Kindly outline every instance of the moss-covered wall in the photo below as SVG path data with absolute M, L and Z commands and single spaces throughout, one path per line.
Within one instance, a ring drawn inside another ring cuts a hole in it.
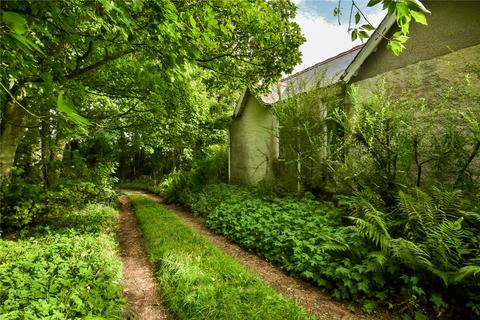
M 250 95 L 248 99 L 241 115 L 233 120 L 230 127 L 230 179 L 232 183 L 248 185 L 254 185 L 265 179 L 268 179 L 272 174 L 272 160 L 276 157 L 277 149 L 277 136 L 275 132 L 276 122 L 272 112 L 267 107 L 263 105 L 254 97 Z
M 412 22 L 410 26 L 410 38 L 406 44 L 406 49 L 397 57 L 387 50 L 385 38 L 379 45 L 377 51 L 371 54 L 362 65 L 358 73 L 350 82 L 354 82 L 373 77 L 379 74 L 392 70 L 400 68 L 425 60 L 440 56 L 468 47 L 476 45 L 480 43 L 480 1 L 440 1 L 425 1 L 426 7 L 431 11 L 431 15 L 428 15 L 428 26 L 421 25 L 417 23 Z M 387 34 L 387 38 L 397 31 L 397 27 L 392 27 L 389 34 Z

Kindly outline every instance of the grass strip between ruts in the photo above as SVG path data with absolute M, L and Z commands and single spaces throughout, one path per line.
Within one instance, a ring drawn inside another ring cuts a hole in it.
M 182 222 L 172 213 L 159 204 L 142 196 L 134 195 L 129 195 L 134 207 L 142 231 L 148 258 L 155 268 L 156 274 L 161 290 L 162 297 L 171 313 L 179 319 L 313 319 L 299 306 L 275 291 L 257 276 L 249 272 L 235 260 L 221 251 L 207 239 Z

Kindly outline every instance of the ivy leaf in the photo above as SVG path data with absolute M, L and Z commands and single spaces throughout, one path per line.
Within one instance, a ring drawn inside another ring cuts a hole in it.
M 63 92 L 61 92 L 58 97 L 57 100 L 57 111 L 60 113 L 67 119 L 79 126 L 87 126 L 92 124 L 89 120 L 78 114 L 76 110 L 66 101 L 65 100 L 63 96 Z

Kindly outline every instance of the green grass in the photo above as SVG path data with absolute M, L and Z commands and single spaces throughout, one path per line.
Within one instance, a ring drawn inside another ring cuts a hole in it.
M 142 196 L 130 196 L 134 206 L 143 234 L 147 254 L 156 269 L 156 275 L 161 288 L 161 292 L 171 313 L 179 319 L 313 319 L 300 307 L 290 300 L 276 292 L 256 276 L 248 271 L 232 258 L 223 253 L 207 239 L 183 223 L 172 213 L 155 202 Z
M 117 184 L 116 187 L 118 189 L 142 190 L 151 192 L 152 193 L 159 195 L 161 195 L 161 186 L 153 181 L 149 180 L 145 180 L 136 179 L 138 180 L 127 181 L 123 181 Z
M 117 211 L 111 207 L 91 204 L 80 210 L 74 210 L 45 220 L 43 224 L 14 235 L 9 235 L 9 240 L 0 240 L 0 319 L 63 319 L 82 318 L 121 319 L 125 300 L 121 294 L 121 285 L 122 273 L 121 262 L 117 254 L 117 245 L 114 233 L 117 215 Z

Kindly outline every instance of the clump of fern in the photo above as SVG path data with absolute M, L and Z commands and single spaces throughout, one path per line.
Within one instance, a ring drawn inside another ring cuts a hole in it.
M 480 299 L 473 293 L 480 290 L 480 216 L 475 209 L 468 211 L 462 210 L 464 206 L 462 192 L 457 190 L 450 191 L 433 188 L 429 193 L 417 188 L 407 192 L 403 191 L 398 192 L 396 208 L 392 211 L 386 209 L 379 196 L 368 190 L 356 194 L 352 197 L 343 199 L 343 204 L 349 208 L 351 214 L 348 218 L 352 223 L 352 227 L 371 247 L 364 260 L 367 270 L 374 273 L 379 273 L 394 282 L 400 279 L 412 289 L 402 289 L 403 294 L 411 295 L 404 300 L 411 301 L 418 309 L 418 303 L 429 304 L 439 314 L 447 311 L 449 304 L 444 302 L 442 297 L 454 295 L 452 304 L 464 303 L 463 307 L 480 317 Z M 461 295 L 465 300 L 458 299 Z

